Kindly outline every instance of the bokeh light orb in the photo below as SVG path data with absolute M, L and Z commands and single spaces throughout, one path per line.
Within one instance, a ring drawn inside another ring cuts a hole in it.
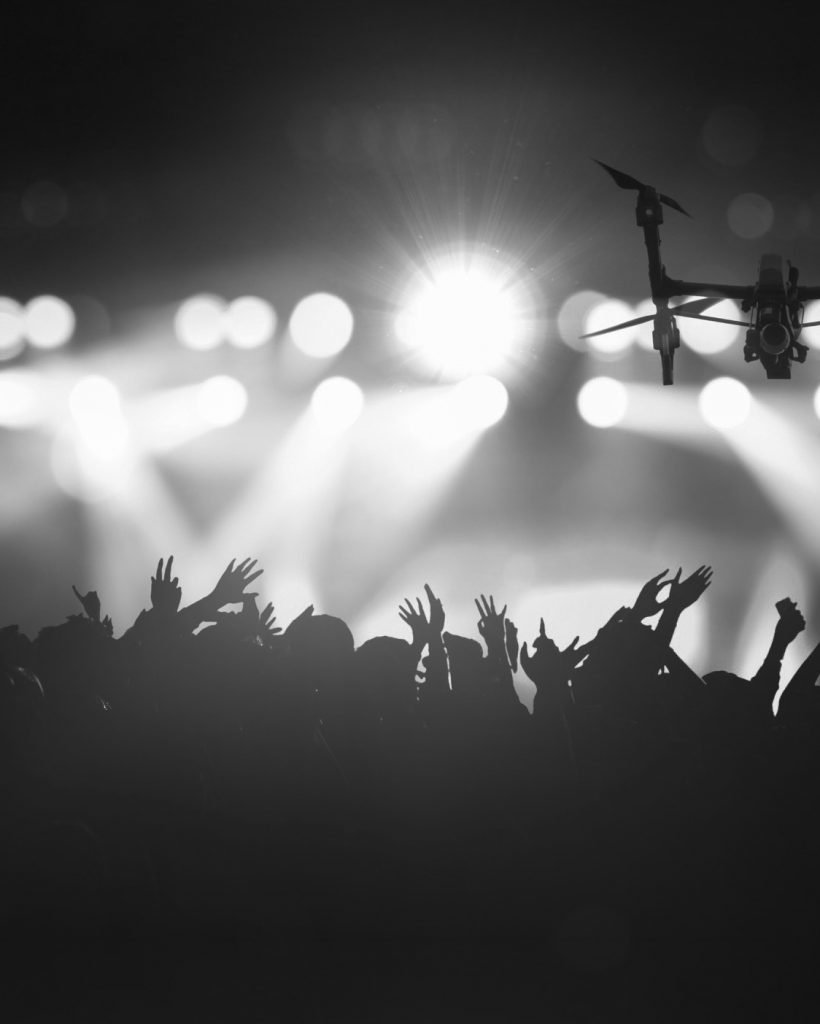
M 636 345 L 644 351 L 655 351 L 652 334 L 653 330 L 653 325 L 651 321 L 634 328 L 634 340 Z M 647 298 L 638 303 L 634 308 L 633 315 L 635 318 L 648 315 L 654 316 L 656 308 L 651 298 Z
M 229 303 L 224 316 L 224 332 L 228 342 L 240 349 L 252 349 L 262 346 L 272 338 L 275 332 L 277 321 L 276 313 L 272 305 L 264 299 L 252 296 L 243 296 Z
M 556 323 L 559 337 L 567 346 L 578 351 L 586 352 L 588 348 L 588 341 L 580 337 L 586 330 L 585 326 L 589 312 L 607 298 L 606 294 L 590 289 L 576 292 L 569 296 L 562 304 L 558 312 Z
M 771 229 L 774 219 L 774 210 L 771 202 L 763 196 L 755 193 L 745 193 L 736 197 L 730 204 L 727 211 L 727 220 L 732 231 L 739 237 L 745 239 L 754 239 L 763 237 Z
M 75 384 L 69 395 L 69 409 L 74 420 L 79 424 L 93 424 L 105 419 L 117 417 L 121 410 L 121 402 L 118 390 L 111 380 L 100 375 L 89 375 Z
M 462 253 L 433 260 L 412 282 L 394 322 L 395 333 L 400 343 L 422 369 L 449 380 L 484 374 L 501 374 L 513 368 L 528 339 L 532 324 L 532 302 L 525 285 L 516 271 L 498 260 L 481 255 Z
M 589 380 L 580 389 L 577 398 L 577 406 L 580 416 L 590 425 L 597 428 L 607 428 L 617 425 L 625 416 L 628 406 L 628 397 L 626 389 L 621 382 L 609 377 L 597 377 Z
M 338 354 L 346 347 L 352 336 L 354 325 L 354 317 L 348 305 L 339 297 L 326 293 L 316 293 L 307 296 L 300 301 L 292 312 L 289 323 L 290 334 L 294 343 L 301 352 L 313 358 L 329 358 Z
M 801 333 L 800 340 L 814 349 L 820 349 L 820 326 L 805 328 Z M 814 300 L 806 304 L 802 321 L 808 323 L 816 321 L 820 321 L 820 300 Z
M 344 377 L 337 376 L 326 379 L 320 383 L 314 391 L 311 400 L 311 411 L 316 421 L 325 431 L 333 433 L 342 432 L 350 427 L 360 416 L 364 403 L 364 397 L 361 388 L 353 381 Z
M 626 303 L 617 299 L 607 298 L 593 307 L 586 316 L 583 333 L 595 332 L 635 318 L 638 314 Z M 623 352 L 630 347 L 636 339 L 638 327 L 631 327 L 585 339 L 589 349 L 603 355 L 612 355 Z
M 477 375 L 456 383 L 453 392 L 454 412 L 467 427 L 482 430 L 488 428 L 501 420 L 507 411 L 509 400 L 508 390 L 501 381 L 489 375 Z
M 38 425 L 44 418 L 44 406 L 41 383 L 38 377 L 29 371 L 19 370 L 6 370 L 0 373 L 0 426 L 15 429 L 29 428 Z
M 738 380 L 728 377 L 721 377 L 712 380 L 701 390 L 698 401 L 700 412 L 705 422 L 717 430 L 722 431 L 730 430 L 742 424 L 748 417 L 751 410 L 751 396 L 748 388 Z
M 225 301 L 218 296 L 210 294 L 200 294 L 185 300 L 178 309 L 174 318 L 174 330 L 177 338 L 183 346 L 195 351 L 206 351 L 215 349 L 224 338 L 226 305 Z
M 21 352 L 24 346 L 24 322 L 22 306 L 12 298 L 0 297 L 0 360 L 5 360 L 13 358 Z
M 241 382 L 227 375 L 217 375 L 200 384 L 196 397 L 196 407 L 199 414 L 206 423 L 215 427 L 225 427 L 238 421 L 245 413 L 248 403 L 247 391 Z
M 24 334 L 33 347 L 41 349 L 54 349 L 65 345 L 72 337 L 77 322 L 73 309 L 65 300 L 53 295 L 44 295 L 33 299 L 26 305 L 23 317 Z
M 738 340 L 743 329 L 742 327 L 686 317 L 680 317 L 677 321 L 680 330 L 682 342 L 689 348 L 702 355 L 713 355 L 726 350 Z M 727 319 L 742 320 L 743 316 L 739 306 L 734 300 L 724 299 L 705 310 L 704 315 L 720 317 Z

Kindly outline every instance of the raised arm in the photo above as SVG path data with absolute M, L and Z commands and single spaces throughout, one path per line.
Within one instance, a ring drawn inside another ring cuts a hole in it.
M 751 684 L 766 703 L 771 706 L 779 686 L 782 659 L 789 645 L 805 627 L 806 623 L 795 602 L 788 598 L 784 598 L 775 605 L 779 614 L 770 645 L 762 664 L 751 680 Z

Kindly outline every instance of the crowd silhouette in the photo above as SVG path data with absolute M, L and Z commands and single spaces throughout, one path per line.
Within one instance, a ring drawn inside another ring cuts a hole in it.
M 75 593 L 83 611 L 29 639 L 13 625 L 0 629 L 2 925 L 19 950 L 55 943 L 231 941 L 293 944 L 322 941 L 522 941 L 539 952 L 540 969 L 612 979 L 653 943 L 736 942 L 745 935 L 808 937 L 815 927 L 820 846 L 812 821 L 820 792 L 820 644 L 789 679 L 773 712 L 785 650 L 805 627 L 803 615 L 788 597 L 773 605 L 769 652 L 750 680 L 721 669 L 698 676 L 674 650 L 677 622 L 711 584 L 712 569 L 657 574 L 589 638 L 559 649 L 542 618 L 537 635 L 519 645 L 518 627 L 491 595 L 476 598 L 478 638 L 447 632 L 445 607 L 429 585 L 397 610 L 397 629 L 410 637 L 379 636 L 357 644 L 344 620 L 307 608 L 283 629 L 250 588 L 261 572 L 253 560 L 231 561 L 207 596 L 185 606 L 171 556 L 150 579 L 150 606 L 118 636 L 95 591 Z M 522 670 L 537 689 L 531 714 L 518 697 L 513 676 Z

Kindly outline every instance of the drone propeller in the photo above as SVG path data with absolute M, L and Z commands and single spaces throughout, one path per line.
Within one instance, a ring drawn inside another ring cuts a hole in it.
M 631 176 L 595 159 L 596 163 L 606 170 L 620 188 L 625 189 L 637 189 L 639 193 L 644 194 L 649 191 L 655 191 L 651 187 L 639 181 Z M 658 193 L 658 199 L 666 205 L 691 218 L 691 216 L 677 201 L 666 195 Z
M 721 300 L 718 296 L 691 300 L 667 311 L 671 314 L 688 317 L 712 320 L 729 323 L 739 323 L 736 321 L 726 321 L 719 318 L 700 316 L 701 312 Z M 579 336 L 584 339 L 647 323 L 655 319 L 657 312 L 635 318 L 617 325 Z

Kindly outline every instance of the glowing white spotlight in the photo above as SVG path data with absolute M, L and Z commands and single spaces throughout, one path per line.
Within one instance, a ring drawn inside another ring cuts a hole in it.
M 336 296 L 325 293 L 316 293 L 306 297 L 300 301 L 292 312 L 289 323 L 290 334 L 295 344 L 304 354 L 316 358 L 328 358 L 341 352 L 349 342 L 353 331 L 354 321 L 352 312 L 344 301 Z
M 221 375 L 210 378 L 199 387 L 196 398 L 196 410 L 208 424 L 217 427 L 227 426 L 239 420 L 245 412 L 248 402 L 247 389 L 237 380 L 229 376 Z
M 531 322 L 527 292 L 508 266 L 476 256 L 464 255 L 434 262 L 413 286 L 409 299 L 395 319 L 395 334 L 425 368 L 450 379 L 458 379 L 472 375 L 501 372 L 512 364 L 525 341 Z
M 800 340 L 815 349 L 820 349 L 820 327 L 807 327 L 801 333 Z M 806 323 L 820 320 L 820 300 L 815 300 L 808 303 L 805 308 L 803 319 Z
M 33 373 L 22 371 L 5 371 L 0 374 L 0 426 L 17 429 L 21 429 L 35 426 L 44 419 L 44 410 L 40 382 Z
M 358 418 L 363 408 L 364 398 L 361 388 L 352 380 L 342 377 L 331 377 L 320 383 L 315 390 L 311 399 L 311 409 L 316 419 L 324 429 L 330 432 L 342 432 L 352 425 Z
M 704 386 L 699 397 L 699 406 L 702 417 L 710 425 L 720 431 L 733 429 L 743 423 L 748 417 L 751 407 L 751 396 L 745 385 L 733 378 L 721 377 L 713 380 Z
M 599 428 L 609 428 L 620 422 L 626 414 L 628 403 L 627 391 L 622 383 L 609 377 L 597 377 L 586 382 L 579 391 L 577 398 L 577 405 L 580 416 L 590 425 Z
M 276 329 L 277 317 L 272 305 L 264 299 L 251 296 L 245 296 L 232 301 L 225 312 L 224 325 L 225 335 L 230 343 L 241 349 L 250 349 L 262 346 L 272 337 Z
M 623 301 L 615 299 L 605 299 L 590 310 L 585 319 L 584 333 L 595 332 L 632 319 L 637 315 L 633 309 Z M 601 354 L 616 354 L 624 351 L 632 345 L 637 335 L 638 327 L 631 327 L 586 339 L 589 348 Z
M 820 387 L 818 387 L 814 394 L 814 398 L 813 402 L 815 414 L 820 418 Z
M 184 301 L 178 309 L 174 319 L 174 328 L 177 338 L 183 346 L 193 350 L 204 351 L 216 348 L 224 338 L 226 305 L 223 299 L 215 295 L 207 294 L 200 294 Z
M 726 350 L 737 340 L 742 329 L 741 327 L 684 317 L 677 320 L 683 343 L 692 350 L 703 355 L 712 355 Z M 724 299 L 706 310 L 704 315 L 737 320 L 742 319 L 741 311 L 737 303 L 730 299 Z
M 71 306 L 63 300 L 55 296 L 46 295 L 33 299 L 27 304 L 23 316 L 24 333 L 32 346 L 42 349 L 54 349 L 66 344 L 72 336 L 75 328 L 76 318 Z
M 506 387 L 496 378 L 485 375 L 479 375 L 463 380 L 455 385 L 453 392 L 454 413 L 467 429 L 486 429 L 499 421 L 504 415 L 508 407 L 509 397 Z
M 0 360 L 10 359 L 17 355 L 22 350 L 24 343 L 24 334 L 23 311 L 21 305 L 10 298 L 0 297 Z

